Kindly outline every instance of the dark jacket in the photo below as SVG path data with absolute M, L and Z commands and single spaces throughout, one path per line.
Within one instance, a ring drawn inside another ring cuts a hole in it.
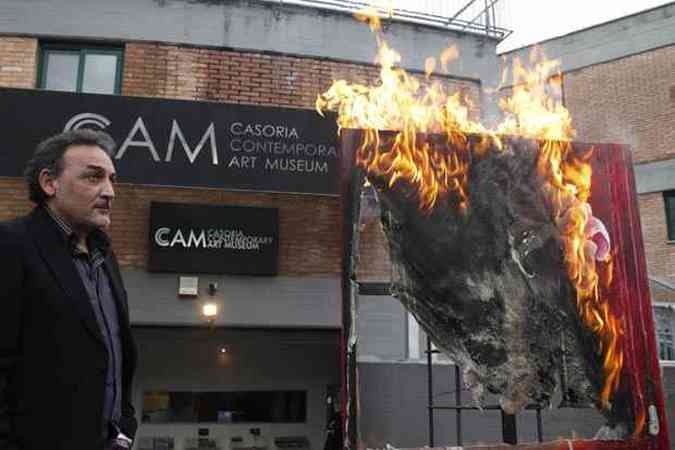
M 67 449 L 72 450 L 102 448 L 105 431 L 102 419 L 108 356 L 105 344 L 89 299 L 61 231 L 43 208 L 37 208 L 27 216 L 0 225 L 0 449 L 45 450 Z M 130 437 L 135 436 L 136 422 L 130 400 L 132 379 L 136 363 L 136 352 L 130 331 L 126 293 L 115 257 L 111 252 L 104 263 L 117 304 L 123 353 L 122 368 L 122 419 L 119 427 Z

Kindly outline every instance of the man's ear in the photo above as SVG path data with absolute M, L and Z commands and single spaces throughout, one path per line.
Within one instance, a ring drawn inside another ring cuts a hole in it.
M 55 195 L 58 185 L 58 181 L 52 174 L 48 169 L 42 169 L 38 176 L 38 180 L 41 187 L 48 197 L 51 197 Z

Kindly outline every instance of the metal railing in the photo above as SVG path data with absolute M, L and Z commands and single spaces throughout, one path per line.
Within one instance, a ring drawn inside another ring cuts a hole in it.
M 455 427 L 456 445 L 460 448 L 463 444 L 463 434 L 462 430 L 463 422 L 462 411 L 484 411 L 488 410 L 501 411 L 502 442 L 512 445 L 518 444 L 518 437 L 516 416 L 504 412 L 500 405 L 494 404 L 479 406 L 463 404 L 462 395 L 462 377 L 459 365 L 455 364 L 454 376 L 455 386 L 454 392 L 455 396 L 455 405 L 439 405 L 434 402 L 435 397 L 433 383 L 433 368 L 432 355 L 440 351 L 432 349 L 431 339 L 427 335 L 427 367 L 428 411 L 428 447 L 435 447 L 435 412 L 446 410 L 455 411 Z M 534 410 L 536 415 L 537 439 L 539 443 L 543 442 L 543 429 L 542 406 L 534 404 L 530 404 L 525 407 L 526 410 Z
M 370 6 L 375 7 L 380 15 L 385 18 L 457 31 L 483 35 L 500 40 L 505 39 L 512 31 L 496 24 L 503 22 L 506 9 L 505 2 L 498 0 L 456 0 L 452 1 L 444 0 L 377 0 L 367 1 L 345 0 L 262 0 L 270 3 L 280 5 L 298 5 L 333 11 L 352 13 Z

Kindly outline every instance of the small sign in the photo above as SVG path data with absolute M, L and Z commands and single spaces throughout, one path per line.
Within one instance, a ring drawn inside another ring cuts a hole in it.
M 152 272 L 167 272 L 256 275 L 276 275 L 278 268 L 278 209 L 257 207 L 200 205 L 152 202 L 150 207 L 149 250 L 148 270 Z
M 191 297 L 198 296 L 198 277 L 179 277 L 179 296 L 189 296 Z

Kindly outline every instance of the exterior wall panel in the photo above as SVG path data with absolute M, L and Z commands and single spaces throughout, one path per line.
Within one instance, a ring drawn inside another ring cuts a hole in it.
M 37 39 L 32 38 L 14 37 L 0 37 L 0 87 L 27 88 L 31 88 L 35 87 L 37 71 L 37 55 L 38 43 Z

